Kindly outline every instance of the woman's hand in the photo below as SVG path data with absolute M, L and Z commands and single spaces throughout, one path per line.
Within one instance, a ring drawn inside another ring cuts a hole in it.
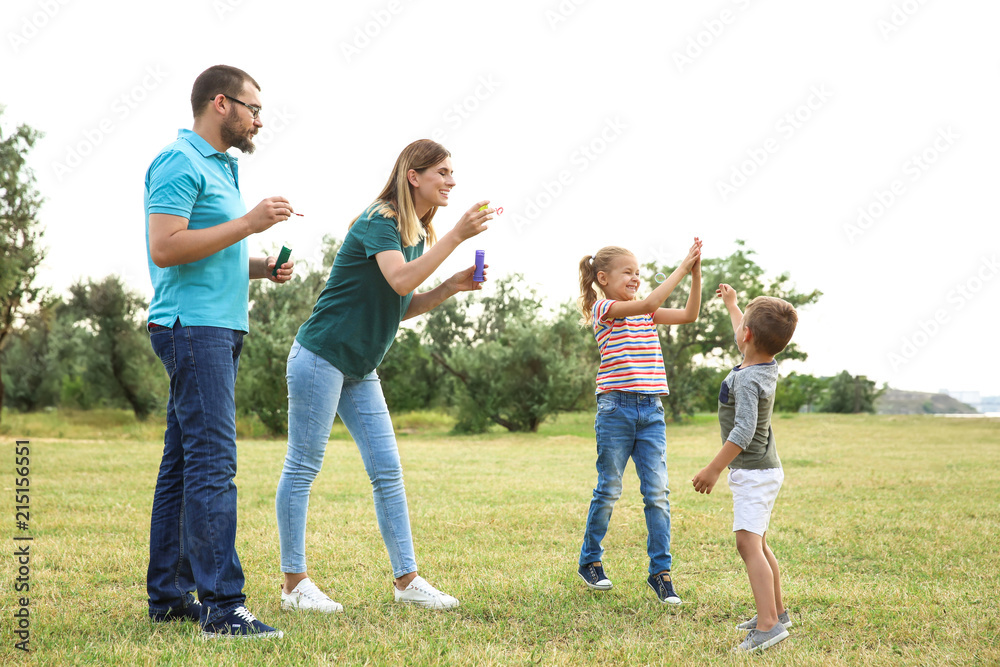
M 475 204 L 466 212 L 455 225 L 454 230 L 461 242 L 479 234 L 488 228 L 487 222 L 493 218 L 492 213 L 496 210 L 491 208 L 487 208 L 483 210 L 478 210 L 489 204 L 488 200 L 484 200 Z
M 482 289 L 483 284 L 487 279 L 486 269 L 488 268 L 489 264 L 484 264 L 483 281 L 477 281 L 473 280 L 476 267 L 474 265 L 468 269 L 459 272 L 448 278 L 445 282 L 450 292 L 455 293 L 465 291 L 474 291 Z

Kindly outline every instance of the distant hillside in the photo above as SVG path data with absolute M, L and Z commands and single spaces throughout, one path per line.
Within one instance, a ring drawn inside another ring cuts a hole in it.
M 876 409 L 879 414 L 975 414 L 977 411 L 971 407 L 945 394 L 907 391 L 889 388 L 875 402 Z

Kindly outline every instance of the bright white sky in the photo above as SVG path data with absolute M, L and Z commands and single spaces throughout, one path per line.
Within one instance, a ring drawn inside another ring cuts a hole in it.
M 375 0 L 347 3 L 253 0 L 207 0 L 152 3 L 118 0 L 5 0 L 0 18 L 0 98 L 5 132 L 24 122 L 46 133 L 30 157 L 45 204 L 41 214 L 49 250 L 41 281 L 60 292 L 80 278 L 118 273 L 149 296 L 143 218 L 143 174 L 154 155 L 192 122 L 188 96 L 195 77 L 210 64 L 226 63 L 246 69 L 262 86 L 264 126 L 255 155 L 241 158 L 241 186 L 248 207 L 279 193 L 305 214 L 251 239 L 251 249 L 275 253 L 285 243 L 299 260 L 316 258 L 323 234 L 343 237 L 347 224 L 381 189 L 400 150 L 414 138 L 437 138 L 452 152 L 458 186 L 435 222 L 443 232 L 474 202 L 487 197 L 505 210 L 488 232 L 460 248 L 438 274 L 440 278 L 471 264 L 475 248 L 485 249 L 494 276 L 520 271 L 555 303 L 576 297 L 578 259 L 609 243 L 631 248 L 641 260 L 677 261 L 698 234 L 707 256 L 727 256 L 741 237 L 773 275 L 788 270 L 799 289 L 825 292 L 817 306 L 803 310 L 796 338 L 810 359 L 797 370 L 830 375 L 845 369 L 900 388 L 933 392 L 943 388 L 1000 395 L 1000 369 L 991 350 L 1000 321 L 1000 232 L 996 212 L 1000 43 L 996 37 L 1000 5 L 990 1 L 845 0 L 841 2 L 718 0 L 712 2 Z M 859 207 L 872 215 L 858 224 Z

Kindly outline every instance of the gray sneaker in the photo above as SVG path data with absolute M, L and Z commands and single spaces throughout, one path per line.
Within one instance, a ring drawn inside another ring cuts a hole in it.
M 766 632 L 756 629 L 750 630 L 746 638 L 741 644 L 734 648 L 734 652 L 743 653 L 762 651 L 780 642 L 789 636 L 788 630 L 779 621 L 772 629 Z
M 757 628 L 757 614 L 752 618 L 736 626 L 736 629 L 743 631 L 752 630 Z M 778 621 L 784 626 L 786 630 L 791 628 L 794 625 L 789 616 L 788 610 L 787 609 L 778 615 Z

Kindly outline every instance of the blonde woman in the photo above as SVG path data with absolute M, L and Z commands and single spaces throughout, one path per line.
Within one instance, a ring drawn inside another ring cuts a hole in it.
M 404 148 L 386 185 L 373 203 L 353 221 L 310 318 L 300 327 L 287 360 L 289 403 L 288 450 L 277 489 L 276 504 L 283 577 L 282 608 L 337 612 L 343 609 L 308 578 L 305 554 L 305 532 L 310 488 L 321 467 L 334 416 L 339 414 L 358 446 L 372 486 L 378 524 L 393 568 L 396 601 L 435 609 L 458 606 L 459 600 L 438 590 L 418 576 L 398 448 L 376 369 L 391 345 L 401 321 L 425 313 L 457 293 L 482 288 L 473 278 L 475 265 L 452 276 L 436 288 L 419 294 L 414 292 L 463 241 L 484 231 L 494 209 L 478 210 L 489 202 L 479 201 L 464 213 L 456 225 L 438 240 L 432 222 L 439 207 L 447 206 L 455 181 L 449 152 L 437 142 L 421 139 Z

